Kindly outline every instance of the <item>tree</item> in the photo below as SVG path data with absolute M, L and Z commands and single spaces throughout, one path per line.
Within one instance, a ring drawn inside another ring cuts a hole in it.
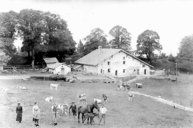
M 10 56 L 6 55 L 1 49 L 0 51 L 0 62 L 2 63 L 6 63 L 10 60 Z
M 193 35 L 188 36 L 184 37 L 180 43 L 179 52 L 177 56 L 178 66 L 178 70 L 179 70 L 183 72 L 193 72 Z
M 14 43 L 16 29 L 17 23 L 18 17 L 17 19 L 18 14 L 12 11 L 5 13 L 1 13 L 0 16 L 0 48 L 2 51 L 3 52 L 7 55 L 11 57 L 12 56 L 16 53 L 16 49 L 13 43 Z
M 103 30 L 99 28 L 94 28 L 96 29 L 93 29 L 89 35 L 84 39 L 86 42 L 84 46 L 84 55 L 87 54 L 92 51 L 98 48 L 98 46 L 106 47 L 107 46 L 107 42 L 106 35 Z
M 34 61 L 42 60 L 43 56 L 56 57 L 60 60 L 58 61 L 62 61 L 64 60 L 66 55 L 72 55 L 75 49 L 75 42 L 72 37 L 71 33 L 67 27 L 67 26 L 66 22 L 62 19 L 61 19 L 59 15 L 54 14 L 47 12 L 42 12 L 37 10 L 25 9 L 20 11 L 19 16 L 19 25 L 18 29 L 20 34 L 23 38 L 23 45 L 22 50 L 28 52 L 28 55 L 32 57 L 32 66 Z
M 193 61 L 193 35 L 189 36 L 184 37 L 180 43 L 179 51 L 178 56 L 179 57 L 182 59 L 183 58 L 184 59 Z
M 84 51 L 84 46 L 81 40 L 80 40 L 78 45 L 77 48 L 77 52 L 78 54 L 82 54 Z
M 121 26 L 118 25 L 114 27 L 110 30 L 109 34 L 115 38 L 110 41 L 111 46 L 115 48 L 119 48 L 123 49 L 127 51 L 131 50 L 131 45 L 130 47 L 131 39 L 130 34 L 127 30 L 127 29 Z
M 162 48 L 161 44 L 159 42 L 160 37 L 159 36 L 157 32 L 151 30 L 147 30 L 145 31 L 138 36 L 137 43 L 137 53 L 141 56 L 145 55 L 145 56 L 150 64 L 151 64 L 153 59 L 155 55 L 155 53 L 153 52 L 158 51 L 160 52 Z

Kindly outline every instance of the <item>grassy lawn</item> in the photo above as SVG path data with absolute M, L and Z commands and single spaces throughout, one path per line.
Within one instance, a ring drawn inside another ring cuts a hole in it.
M 171 100 L 178 103 L 189 107 L 193 107 L 193 75 L 189 75 L 181 74 L 178 77 L 178 78 L 177 82 L 173 82 L 169 80 L 165 79 L 165 80 L 152 79 L 154 78 L 139 80 L 134 83 L 139 82 L 143 83 L 144 87 L 141 89 L 136 89 L 133 82 L 133 90 L 145 93 L 151 95 L 156 96 L 160 96 L 163 98 Z
M 6 99 L 3 100 L 1 96 L 2 105 L 7 107 L 6 116 L 4 120 L 9 124 L 11 128 L 17 127 L 18 128 L 30 128 L 34 127 L 32 120 L 32 106 L 34 101 L 37 101 L 40 107 L 41 111 L 41 117 L 40 122 L 41 128 L 48 128 L 55 127 L 51 123 L 52 118 L 51 113 L 51 105 L 43 100 L 48 96 L 54 96 L 56 103 L 69 103 L 73 101 L 77 102 L 77 95 L 83 92 L 87 93 L 88 101 L 92 102 L 94 97 L 100 98 L 104 92 L 109 98 L 109 103 L 105 104 L 108 110 L 107 114 L 106 125 L 95 125 L 91 126 L 82 124 L 78 124 L 77 119 L 74 120 L 72 117 L 66 116 L 68 117 L 62 116 L 58 119 L 58 124 L 57 128 L 88 128 L 92 127 L 97 128 L 149 128 L 182 128 L 192 127 L 193 121 L 193 114 L 188 112 L 183 111 L 178 109 L 174 109 L 171 107 L 144 97 L 140 96 L 135 96 L 133 102 L 128 101 L 126 92 L 122 91 L 116 91 L 116 84 L 92 83 L 73 83 L 46 81 L 31 80 L 27 81 L 19 80 L 0 80 L 0 87 L 6 87 L 10 89 L 7 95 Z M 144 86 L 142 89 L 136 89 L 133 85 L 132 90 L 139 91 L 148 94 L 156 96 L 161 96 L 165 98 L 175 100 L 186 105 L 191 102 L 191 94 L 193 87 L 191 87 L 192 81 L 193 76 L 180 75 L 179 82 L 175 83 L 165 80 L 144 79 L 138 82 L 143 82 Z M 17 102 L 21 102 L 24 108 L 23 121 L 22 125 L 15 122 L 15 109 Z M 49 89 L 49 83 L 59 83 L 63 86 L 59 86 L 57 91 Z M 20 90 L 16 88 L 17 85 L 26 86 L 29 90 Z M 97 118 L 94 122 L 98 122 Z

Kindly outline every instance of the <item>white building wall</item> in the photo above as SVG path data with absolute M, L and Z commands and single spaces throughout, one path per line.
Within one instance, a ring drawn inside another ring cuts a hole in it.
M 54 69 L 53 73 L 56 74 L 65 75 L 70 72 L 71 72 L 71 68 L 67 66 L 62 64 L 63 65 L 61 65 Z
M 98 65 L 98 73 L 101 74 L 111 75 L 112 76 L 123 77 L 131 75 L 150 75 L 150 67 L 133 58 L 122 52 L 120 52 L 104 61 L 104 62 Z M 144 70 L 146 69 L 146 74 L 144 74 Z M 110 72 L 108 72 L 108 69 L 110 69 Z M 107 63 L 110 62 L 110 64 Z M 124 61 L 126 62 L 123 62 Z
M 84 65 L 83 68 L 83 70 L 89 73 L 96 73 L 97 75 L 98 71 L 98 67 L 96 66 L 92 66 Z

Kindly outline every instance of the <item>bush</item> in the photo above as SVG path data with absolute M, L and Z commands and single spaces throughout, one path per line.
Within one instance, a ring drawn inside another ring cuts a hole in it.
M 51 80 L 55 80 L 55 81 L 59 80 L 63 80 L 66 81 L 66 77 L 62 75 L 53 75 L 49 76 L 50 81 Z
M 185 60 L 181 61 L 178 63 L 178 70 L 181 72 L 189 73 L 193 73 L 193 62 Z

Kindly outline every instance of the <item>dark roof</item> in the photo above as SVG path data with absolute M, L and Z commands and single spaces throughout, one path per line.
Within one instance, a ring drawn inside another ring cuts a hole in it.
M 57 59 L 58 58 L 53 57 L 51 58 L 44 58 L 45 63 L 48 64 L 59 63 Z

